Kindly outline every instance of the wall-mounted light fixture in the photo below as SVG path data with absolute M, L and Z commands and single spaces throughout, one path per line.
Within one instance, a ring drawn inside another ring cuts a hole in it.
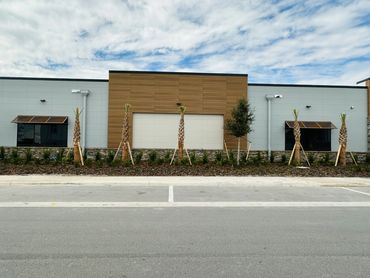
M 306 105 L 306 108 L 309 109 L 313 106 L 310 105 Z
M 42 103 L 45 103 L 47 101 L 44 99 L 40 99 L 41 104 Z
M 354 106 L 350 106 L 350 108 L 352 111 L 355 107 Z
M 177 106 L 181 106 L 183 104 L 179 102 L 176 103 Z

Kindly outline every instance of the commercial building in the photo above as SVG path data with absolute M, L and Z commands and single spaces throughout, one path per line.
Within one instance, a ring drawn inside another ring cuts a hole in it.
M 298 109 L 301 123 L 303 147 L 308 150 L 319 151 L 335 151 L 338 146 L 337 142 L 340 125 L 340 114 L 346 112 L 350 151 L 368 152 L 369 144 L 369 100 L 370 80 L 365 80 L 367 86 L 341 86 L 266 84 L 248 83 L 248 75 L 244 74 L 181 73 L 170 72 L 110 71 L 108 80 L 92 79 L 76 79 L 0 77 L 0 146 L 12 147 L 17 146 L 72 147 L 74 111 L 77 106 L 82 110 L 81 116 L 82 132 L 82 147 L 91 148 L 116 148 L 120 142 L 124 103 L 132 104 L 130 121 L 131 131 L 131 144 L 134 149 L 173 149 L 177 146 L 178 106 L 183 105 L 187 107 L 185 119 L 185 144 L 188 149 L 197 149 L 222 150 L 226 144 L 231 149 L 236 148 L 236 140 L 225 128 L 225 123 L 239 99 L 246 97 L 254 111 L 255 119 L 252 132 L 248 137 L 253 150 L 264 150 L 282 151 L 291 149 L 293 142 L 292 131 L 293 109 Z M 242 148 L 246 148 L 246 138 L 242 143 Z

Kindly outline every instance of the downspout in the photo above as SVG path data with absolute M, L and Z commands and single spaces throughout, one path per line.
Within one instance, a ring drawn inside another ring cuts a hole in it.
M 86 133 L 87 115 L 87 97 L 90 93 L 90 90 L 84 90 L 76 89 L 72 89 L 72 93 L 81 94 L 83 98 L 82 117 L 82 140 L 81 145 L 82 151 L 84 151 L 86 146 Z
M 266 95 L 267 104 L 268 108 L 267 123 L 267 144 L 268 154 L 268 158 L 270 161 L 271 153 L 271 100 L 275 97 L 271 95 Z
M 82 89 L 81 94 L 83 97 L 83 107 L 82 130 L 82 149 L 84 152 L 86 145 L 86 134 L 87 116 L 87 96 L 89 95 L 90 91 L 88 90 L 83 90 Z

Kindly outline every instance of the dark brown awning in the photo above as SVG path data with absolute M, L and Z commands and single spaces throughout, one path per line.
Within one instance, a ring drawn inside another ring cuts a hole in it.
M 299 125 L 301 129 L 336 129 L 336 127 L 332 122 L 328 121 L 298 121 Z M 290 128 L 294 128 L 294 121 L 285 121 L 286 125 Z
M 18 115 L 12 122 L 12 123 L 23 124 L 63 124 L 67 123 L 68 117 L 66 116 L 47 116 L 27 115 Z

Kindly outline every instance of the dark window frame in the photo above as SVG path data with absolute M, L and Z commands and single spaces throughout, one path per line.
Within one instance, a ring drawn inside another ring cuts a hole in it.
M 18 123 L 17 126 L 17 147 L 67 147 L 68 135 L 68 123 L 62 124 L 30 124 Z M 22 138 L 22 128 L 27 129 L 33 135 L 26 138 Z M 35 136 L 40 136 L 40 142 L 38 143 Z M 36 129 L 39 129 L 37 133 Z
M 301 142 L 302 146 L 305 151 L 331 151 L 331 129 L 307 128 L 301 128 Z M 285 123 L 285 150 L 292 150 L 295 142 L 294 138 L 293 129 L 289 127 Z

